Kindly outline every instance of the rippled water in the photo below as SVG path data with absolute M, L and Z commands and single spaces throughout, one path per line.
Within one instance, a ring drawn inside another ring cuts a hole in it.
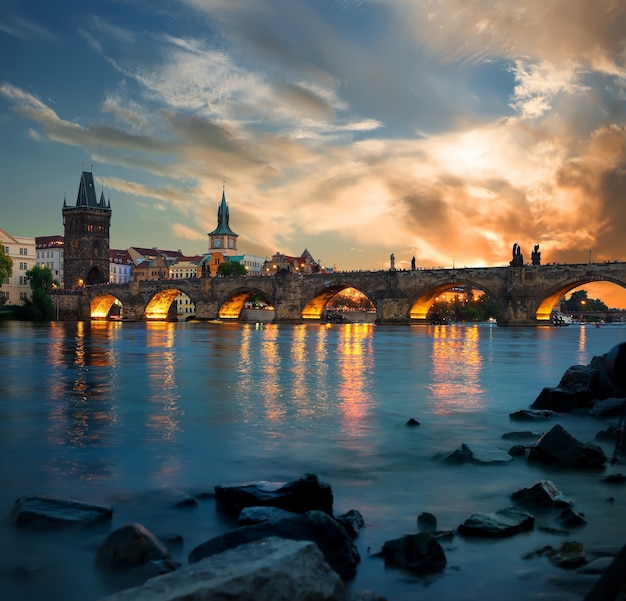
M 420 580 L 384 566 L 381 560 L 367 555 L 380 549 L 384 541 L 416 530 L 416 516 L 424 510 L 436 514 L 440 528 L 455 528 L 473 512 L 494 511 L 510 504 L 510 492 L 547 476 L 566 494 L 577 497 L 577 510 L 584 512 L 590 524 L 571 536 L 587 545 L 626 543 L 625 491 L 599 482 L 603 474 L 554 471 L 517 460 L 505 466 L 441 465 L 435 455 L 456 449 L 462 442 L 510 448 L 502 433 L 546 427 L 509 422 L 509 413 L 529 406 L 544 386 L 555 386 L 566 368 L 607 352 L 614 344 L 626 340 L 625 326 L 509 329 L 490 326 L 389 327 L 368 325 L 274 325 L 270 324 L 81 322 L 40 325 L 0 322 L 0 439 L 2 447 L 0 506 L 8 514 L 17 496 L 44 493 L 114 506 L 114 527 L 136 520 L 154 530 L 181 532 L 186 541 L 174 558 L 184 563 L 192 547 L 231 526 L 222 521 L 211 501 L 203 501 L 196 510 L 169 509 L 161 489 L 180 489 L 193 493 L 212 490 L 214 485 L 254 480 L 289 481 L 311 471 L 333 486 L 336 514 L 356 507 L 367 523 L 357 542 L 363 559 L 352 588 L 371 588 L 393 600 L 488 599 L 571 598 L 544 579 L 557 571 L 543 558 L 522 561 L 521 555 L 544 544 L 559 545 L 563 539 L 537 530 L 498 542 L 456 539 L 445 546 L 449 565 L 443 574 Z M 105 594 L 92 574 L 93 542 L 85 547 L 92 533 L 27 534 L 5 523 L 0 526 L 0 584 L 4 599 L 94 600 Z M 568 415 L 558 421 L 581 440 L 591 440 L 606 422 Z M 8 575 L 19 565 L 35 570 L 26 582 Z M 538 523 L 557 526 L 553 515 L 538 516 Z M 416 429 L 404 426 L 411 416 L 422 424 Z M 625 470 L 620 464 L 605 471 Z

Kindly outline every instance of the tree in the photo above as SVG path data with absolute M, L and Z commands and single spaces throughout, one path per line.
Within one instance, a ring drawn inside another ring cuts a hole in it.
M 51 270 L 46 267 L 40 267 L 36 265 L 25 273 L 26 277 L 29 281 L 31 289 L 31 299 L 25 301 L 23 306 L 18 309 L 17 316 L 22 319 L 36 321 L 50 321 L 53 317 L 53 306 L 50 294 L 54 283 Z
M 12 259 L 5 253 L 4 246 L 0 244 L 0 288 L 6 279 L 11 277 L 13 269 Z M 1 298 L 4 299 L 4 297 Z
M 217 275 L 223 276 L 234 275 L 232 276 L 245 275 L 247 272 L 246 267 L 237 261 L 227 261 L 218 265 L 217 271 Z
M 572 293 L 568 299 L 563 298 L 561 302 L 561 311 L 568 313 L 580 313 L 592 311 L 607 312 L 608 308 L 602 300 L 598 299 L 590 299 L 586 290 L 582 289 Z

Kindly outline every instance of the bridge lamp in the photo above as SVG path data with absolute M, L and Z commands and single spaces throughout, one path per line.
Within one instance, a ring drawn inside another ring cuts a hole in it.
M 79 287 L 82 287 L 84 283 L 83 279 L 81 278 L 79 278 L 77 283 Z

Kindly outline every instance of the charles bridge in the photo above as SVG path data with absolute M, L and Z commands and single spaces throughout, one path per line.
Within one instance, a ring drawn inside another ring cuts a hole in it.
M 199 320 L 246 320 L 245 303 L 258 296 L 275 309 L 271 320 L 279 322 L 323 321 L 327 302 L 343 289 L 353 288 L 367 296 L 376 308 L 376 324 L 413 324 L 428 323 L 428 311 L 439 295 L 451 289 L 466 286 L 482 291 L 497 303 L 498 311 L 497 323 L 501 326 L 532 326 L 550 323 L 551 313 L 561 298 L 573 289 L 591 282 L 611 282 L 626 289 L 626 262 L 603 263 L 528 265 L 484 268 L 430 269 L 342 272 L 311 274 L 280 272 L 272 276 L 235 276 L 132 282 L 125 284 L 109 284 L 85 287 L 79 293 L 55 295 L 57 315 L 62 319 L 107 319 L 114 304 L 120 308 L 122 318 L 129 320 L 167 319 L 172 302 L 183 292 L 195 304 L 195 318 Z

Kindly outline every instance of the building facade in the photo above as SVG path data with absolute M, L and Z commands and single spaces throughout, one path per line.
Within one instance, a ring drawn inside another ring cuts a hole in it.
M 246 269 L 246 275 L 262 275 L 264 265 L 268 258 L 247 254 L 229 257 L 229 261 L 236 261 L 243 265 Z
M 68 206 L 65 200 L 62 211 L 64 227 L 64 289 L 72 290 L 89 285 L 109 282 L 110 264 L 109 248 L 111 212 L 110 201 L 106 203 L 103 191 L 98 201 L 92 173 L 83 171 L 81 177 L 75 206 Z
M 287 271 L 295 273 L 303 273 L 308 274 L 323 271 L 318 262 L 314 260 L 309 251 L 305 249 L 300 257 L 289 256 L 282 253 L 276 253 L 269 259 L 265 261 L 262 270 L 264 275 L 273 275 L 279 271 Z
M 127 283 L 131 281 L 134 264 L 129 254 L 128 250 L 121 250 L 113 249 L 109 251 L 110 260 L 109 271 L 109 282 L 116 284 Z
M 50 236 L 36 237 L 36 261 L 38 266 L 48 268 L 52 273 L 52 277 L 60 288 L 64 288 L 64 272 L 63 268 L 64 258 L 64 237 L 59 235 Z
M 33 268 L 37 264 L 36 251 L 36 243 L 35 238 L 18 236 L 13 236 L 0 229 L 0 243 L 4 248 L 4 252 L 12 261 L 12 276 L 6 279 L 2 284 L 0 288 L 0 295 L 2 298 L 2 304 L 14 305 L 18 305 L 31 298 L 30 284 L 26 276 L 26 272 Z

